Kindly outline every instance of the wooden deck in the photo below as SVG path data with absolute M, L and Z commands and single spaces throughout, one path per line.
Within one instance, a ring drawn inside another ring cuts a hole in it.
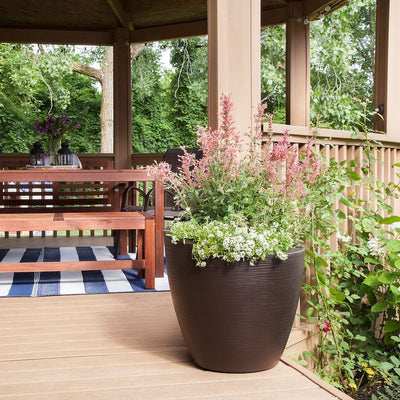
M 169 292 L 48 297 L 34 298 L 0 298 L 0 399 L 48 400 L 163 399 L 223 399 L 318 400 L 350 399 L 324 383 L 302 368 L 281 362 L 272 370 L 249 374 L 226 374 L 204 371 L 193 365 L 184 345 L 174 313 Z

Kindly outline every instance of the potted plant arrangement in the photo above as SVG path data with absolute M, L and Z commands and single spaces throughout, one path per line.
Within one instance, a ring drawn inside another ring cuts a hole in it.
M 232 103 L 228 95 L 221 97 L 220 129 L 215 130 L 200 128 L 197 133 L 198 144 L 204 154 L 200 161 L 186 151 L 182 157 L 182 167 L 175 173 L 170 171 L 168 164 L 161 163 L 152 167 L 152 172 L 158 174 L 175 194 L 175 200 L 182 210 L 182 217 L 172 222 L 166 235 L 166 262 L 174 308 L 187 346 L 196 364 L 205 369 L 224 372 L 251 372 L 272 368 L 279 360 L 285 347 L 294 319 L 300 293 L 304 263 L 304 242 L 311 229 L 313 210 L 317 205 L 318 192 L 324 171 L 324 163 L 314 150 L 312 139 L 299 151 L 298 147 L 290 144 L 288 132 L 278 141 L 273 140 L 261 147 L 262 123 L 267 117 L 263 105 L 255 117 L 256 131 L 244 138 L 235 128 L 232 116 Z

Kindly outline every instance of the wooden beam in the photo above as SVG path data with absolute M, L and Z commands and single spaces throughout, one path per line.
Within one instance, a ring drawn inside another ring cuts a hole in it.
M 125 28 L 116 29 L 113 57 L 114 73 L 114 140 L 115 168 L 130 168 L 131 164 L 132 141 L 131 124 L 131 60 L 129 38 L 129 31 Z
M 210 128 L 218 128 L 219 100 L 222 94 L 231 95 L 234 106 L 233 113 L 236 128 L 244 134 L 248 132 L 261 99 L 260 44 L 261 17 L 260 12 L 260 0 L 208 0 L 209 54 L 208 107 Z
M 262 11 L 261 14 L 261 25 L 262 27 L 282 24 L 286 22 L 287 14 L 287 7 L 282 7 L 284 8 L 279 8 L 271 10 Z
M 113 44 L 113 32 L 111 31 L 67 30 L 63 30 L 15 28 L 0 28 L 0 42 L 7 43 L 30 43 L 53 44 L 90 45 L 109 46 Z
M 130 21 L 129 16 L 126 10 L 119 0 L 107 0 L 108 3 L 110 7 L 111 8 L 123 27 L 128 29 L 133 30 L 133 24 L 131 20 Z
M 399 96 L 400 88 L 400 76 L 399 72 L 400 58 L 399 46 L 400 30 L 399 17 L 400 19 L 400 4 L 399 0 L 389 0 L 388 29 L 387 80 L 387 103 L 385 109 L 386 131 L 388 138 L 399 137 L 400 115 L 400 100 Z
M 304 0 L 304 16 L 311 20 L 318 18 L 320 14 L 326 14 L 330 13 L 339 8 L 347 4 L 348 4 L 348 0 Z
M 304 21 L 296 16 L 299 12 L 297 5 L 291 11 L 294 16 L 287 19 L 286 40 L 286 123 L 291 125 L 308 126 L 310 121 L 310 42 L 309 24 L 304 24 Z
M 207 35 L 207 20 L 203 20 L 194 22 L 159 26 L 150 28 L 140 28 L 130 32 L 130 43 L 145 43 L 149 42 L 167 40 L 197 36 Z
M 387 107 L 388 71 L 388 51 L 389 29 L 389 12 L 390 0 L 377 0 L 376 23 L 375 65 L 374 88 L 374 105 L 375 109 L 379 110 L 383 117 L 375 116 L 374 129 L 378 131 L 386 132 L 387 127 L 386 122 L 385 108 Z

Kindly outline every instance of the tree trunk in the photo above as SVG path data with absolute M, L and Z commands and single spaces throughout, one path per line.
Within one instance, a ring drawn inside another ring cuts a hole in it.
M 105 53 L 104 66 L 102 70 L 102 89 L 101 110 L 100 114 L 101 126 L 101 153 L 114 153 L 114 140 L 113 109 L 113 47 L 109 47 Z
M 73 71 L 85 75 L 95 78 L 101 84 L 102 90 L 101 109 L 100 113 L 101 129 L 101 153 L 114 153 L 114 135 L 113 94 L 113 47 L 109 47 L 106 52 L 104 58 L 104 67 L 100 69 L 93 68 L 74 61 L 73 64 Z M 131 60 L 135 59 L 145 48 L 146 44 L 135 44 L 131 46 Z

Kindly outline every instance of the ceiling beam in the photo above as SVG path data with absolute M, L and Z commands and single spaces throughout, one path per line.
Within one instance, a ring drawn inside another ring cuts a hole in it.
M 130 29 L 128 30 L 133 30 L 134 28 L 132 21 L 129 18 L 129 16 L 127 12 L 121 3 L 120 0 L 107 0 L 107 2 L 114 13 L 120 22 L 122 27 Z
M 53 44 L 90 45 L 106 46 L 113 44 L 113 31 L 93 31 L 57 30 L 18 28 L 0 28 L 0 42 L 9 43 L 30 43 Z
M 263 27 L 267 26 L 278 25 L 286 22 L 287 16 L 287 7 L 282 7 L 284 8 L 279 8 L 271 10 L 262 11 L 261 14 L 261 26 Z
M 202 36 L 207 35 L 207 20 L 201 21 L 167 25 L 149 28 L 136 29 L 130 33 L 130 43 L 142 43 L 175 39 L 196 36 Z
M 72 30 L 68 31 L 62 30 L 18 28 L 0 28 L 0 42 L 7 43 L 29 43 L 86 45 L 111 46 L 114 42 L 114 31 L 76 31 Z M 149 28 L 137 29 L 130 32 L 130 43 L 144 43 L 196 36 L 202 36 L 207 35 L 207 20 L 194 22 L 168 25 Z
M 309 20 L 318 19 L 322 14 L 326 15 L 347 4 L 348 4 L 348 0 L 304 0 L 304 14 Z

